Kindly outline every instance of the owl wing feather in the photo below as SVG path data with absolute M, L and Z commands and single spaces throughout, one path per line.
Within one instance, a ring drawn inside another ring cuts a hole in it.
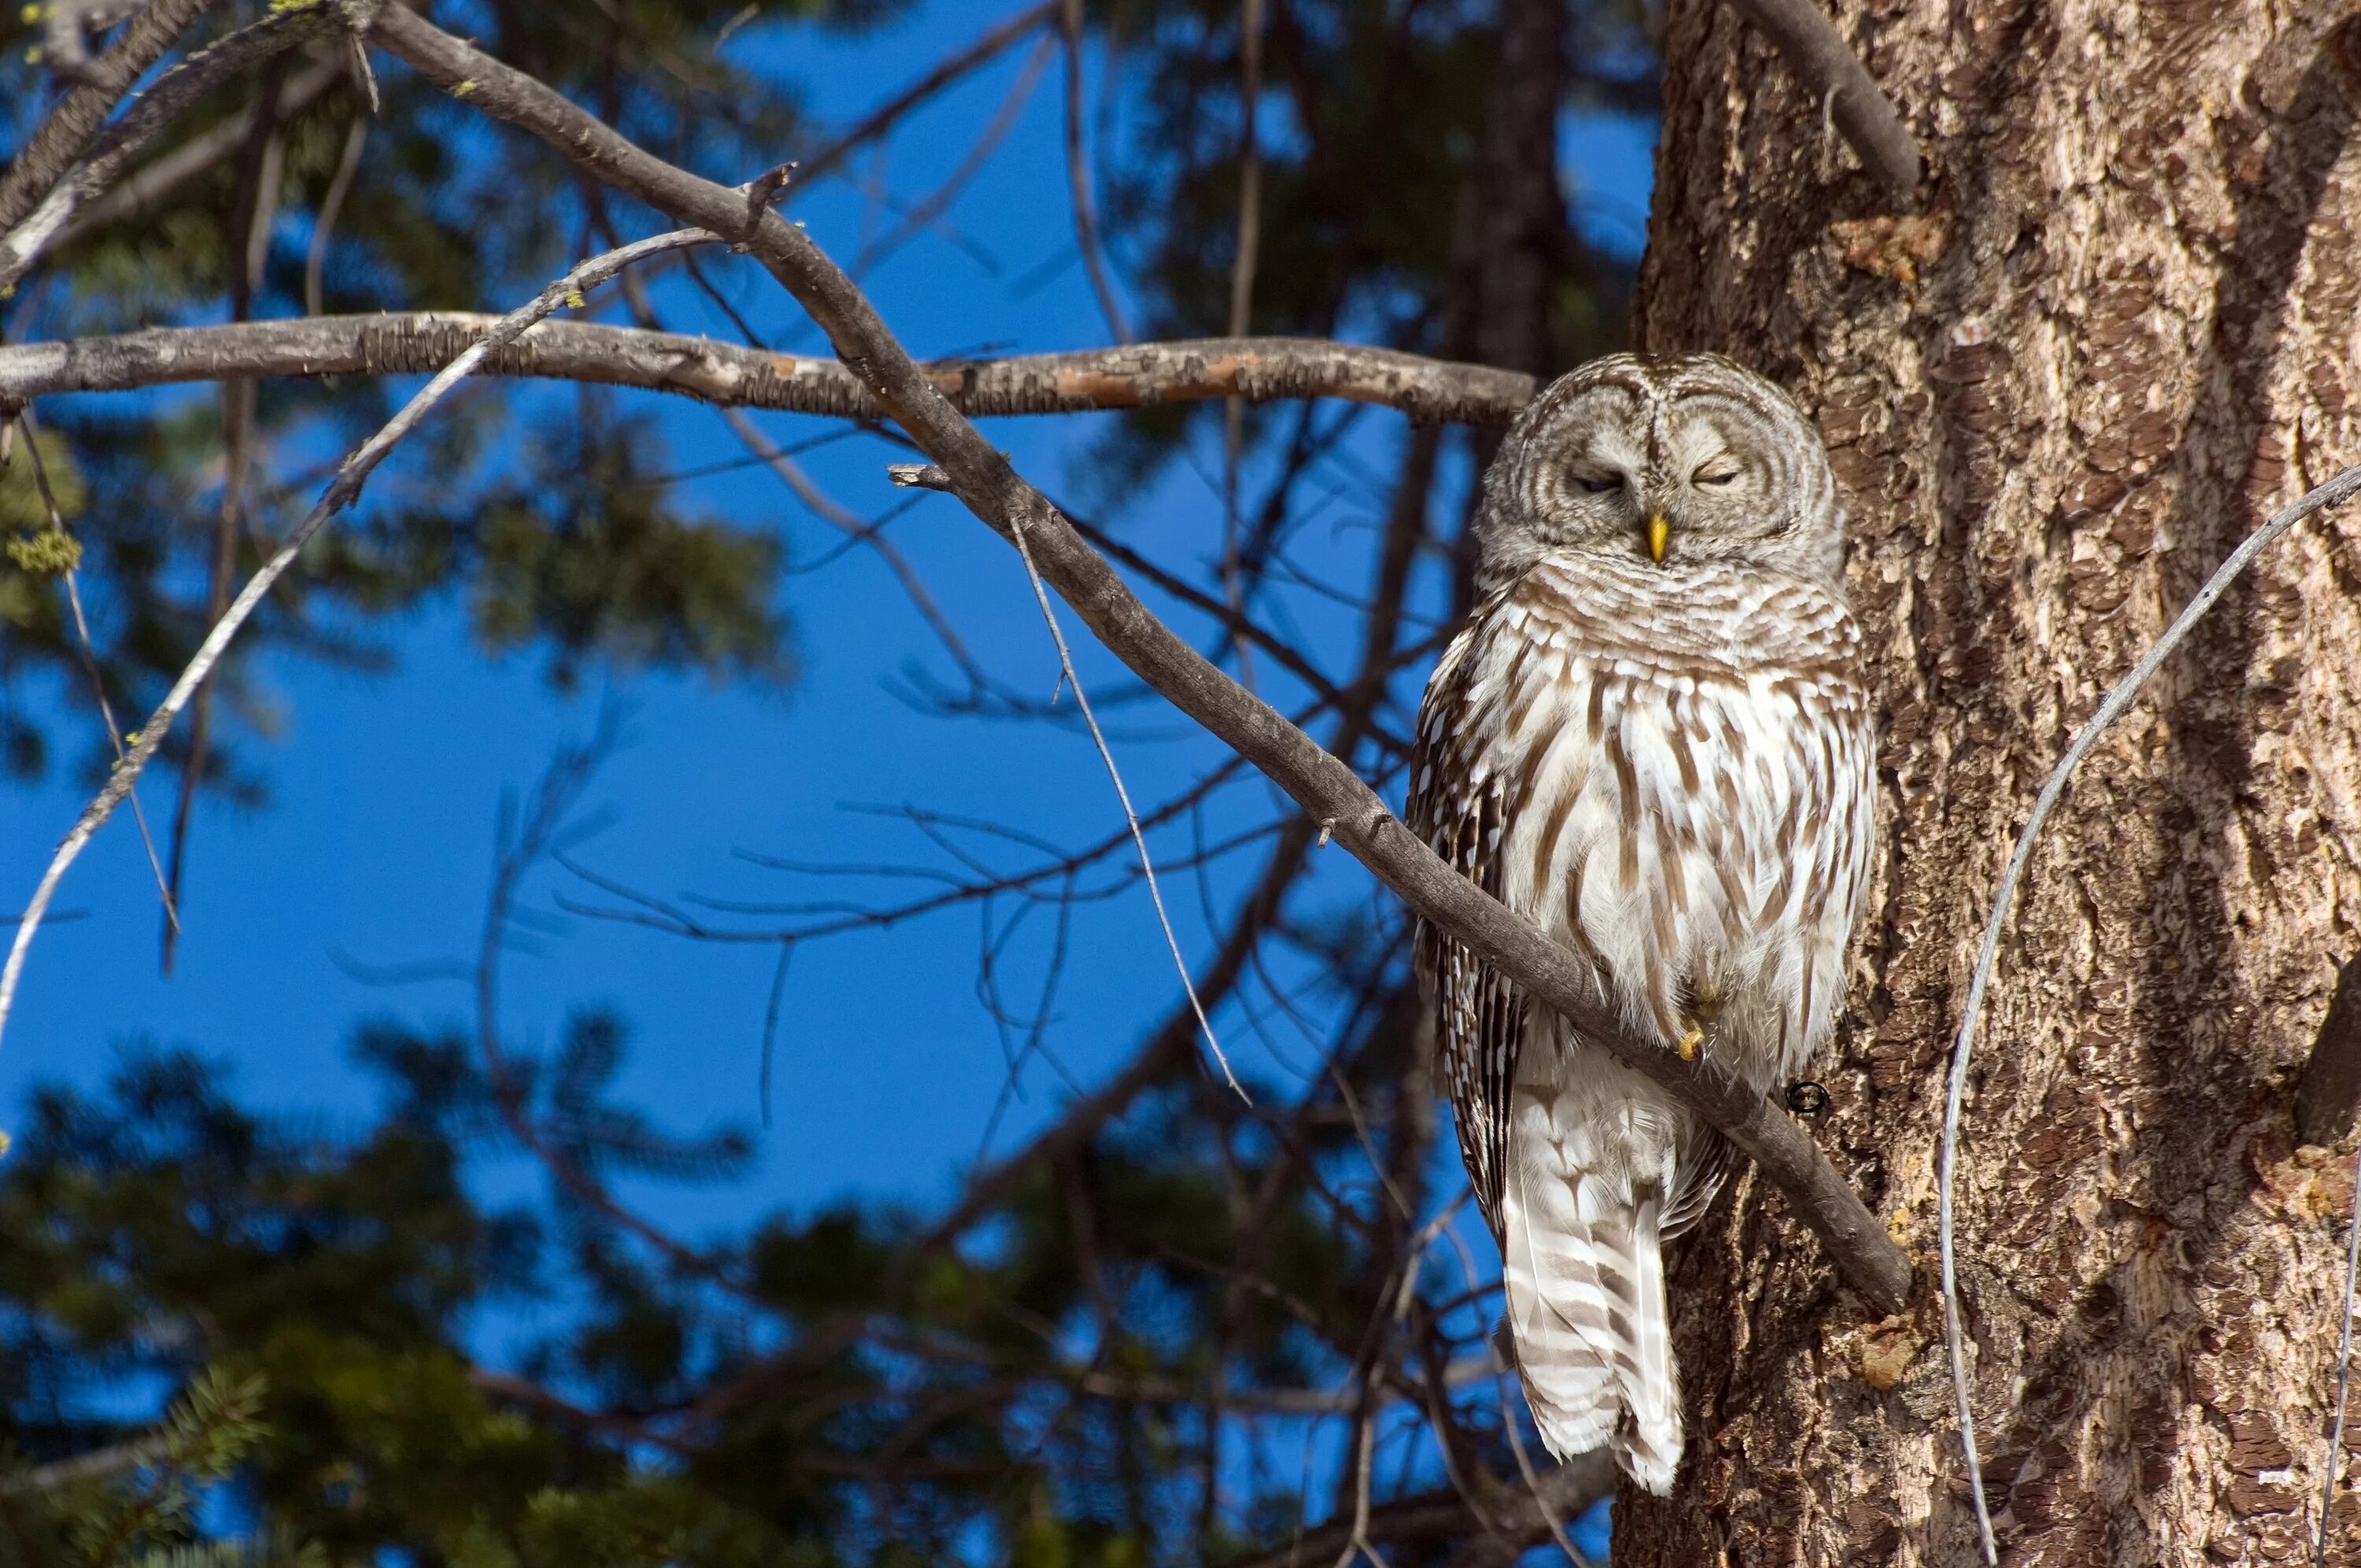
M 1444 1065 L 1465 1162 L 1487 1224 L 1499 1235 L 1502 1186 L 1507 1169 L 1510 1097 L 1525 1026 L 1528 1002 L 1520 989 L 1465 945 L 1422 920 L 1418 927 L 1416 959 L 1437 1012 L 1440 1055 Z M 1428 689 L 1420 717 L 1406 813 L 1407 824 L 1447 863 L 1495 899 L 1502 894 L 1500 854 L 1505 827 L 1514 808 L 1510 781 L 1476 764 L 1475 759 L 1449 754 L 1466 744 L 1469 637 L 1464 633 L 1446 652 Z

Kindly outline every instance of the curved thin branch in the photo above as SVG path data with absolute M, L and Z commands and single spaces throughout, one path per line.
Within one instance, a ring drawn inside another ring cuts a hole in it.
M 1997 961 L 2000 939 L 2040 830 L 2084 757 L 2135 699 L 2142 687 L 2232 584 L 2262 551 L 2301 519 L 2361 491 L 2361 465 L 2345 469 L 2268 519 L 2233 552 L 2126 675 L 2116 684 L 2070 746 L 2037 797 L 2000 882 L 1972 972 L 1950 1063 L 1938 1173 L 1940 1285 L 1960 1437 L 1985 1562 L 1998 1563 L 1994 1533 L 1984 1494 L 1970 1401 L 1969 1378 L 1954 1266 L 1954 1181 L 1959 1132 L 1971 1054 L 1987 990 Z
M 1045 0 L 982 34 L 863 116 L 808 159 L 795 166 L 792 188 L 803 188 L 832 170 L 854 150 L 892 128 L 903 116 L 948 86 L 988 62 L 1054 17 L 1062 0 Z
M 1884 1312 L 1905 1306 L 1913 1272 L 1907 1259 L 1794 1120 L 1709 1059 L 1695 1063 L 1633 1034 L 1593 993 L 1593 980 L 1571 952 L 1458 874 L 1406 828 L 1353 769 L 1217 668 L 1143 606 L 1118 574 L 961 413 L 913 360 L 861 291 L 807 236 L 738 190 L 708 181 L 651 155 L 555 91 L 407 12 L 389 7 L 373 25 L 371 38 L 448 92 L 468 82 L 467 104 L 540 137 L 597 178 L 679 220 L 725 234 L 764 266 L 815 319 L 888 415 L 945 473 L 948 484 L 977 517 L 1012 542 L 1020 525 L 1037 566 L 1105 645 L 1151 686 L 1284 788 L 1323 829 L 1422 916 L 1483 955 L 1531 996 L 1658 1085 L 1748 1153 L 1820 1239 L 1849 1282 Z
M 1093 294 L 1111 333 L 1122 343 L 1133 341 L 1130 328 L 1113 288 L 1100 242 L 1089 165 L 1084 148 L 1082 120 L 1082 16 L 1081 0 L 1065 0 L 1059 16 L 1065 60 L 1063 126 L 1064 150 L 1076 240 Z
M 1248 337 L 1175 341 L 1056 354 L 937 361 L 920 367 L 935 389 L 970 417 L 1117 410 L 1235 396 L 1254 402 L 1325 397 L 1391 407 L 1421 421 L 1504 426 L 1532 395 L 1532 378 L 1520 373 L 1331 340 Z M 434 372 L 503 319 L 467 312 L 315 317 L 173 328 L 0 347 L 0 400 L 22 403 L 50 393 L 132 389 L 163 384 L 236 378 Z M 599 382 L 687 395 L 713 403 L 870 421 L 885 417 L 883 404 L 835 357 L 775 354 L 698 336 L 551 319 L 490 354 L 478 373 Z
M 1815 97 L 1828 102 L 1835 122 L 1870 171 L 1907 204 L 1914 204 L 1924 165 L 1919 147 L 1890 99 L 1812 0 L 1730 0 L 1730 5 L 1766 36 Z

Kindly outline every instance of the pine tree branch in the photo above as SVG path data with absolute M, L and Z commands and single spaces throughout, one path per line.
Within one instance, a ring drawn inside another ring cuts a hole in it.
M 1532 396 L 1532 378 L 1514 372 L 1330 340 L 1250 337 L 1175 341 L 1078 352 L 928 363 L 920 372 L 954 408 L 972 417 L 1111 410 L 1236 396 L 1256 402 L 1323 397 L 1392 407 L 1421 422 L 1505 425 Z M 50 393 L 131 389 L 170 383 L 256 378 L 432 373 L 477 340 L 501 318 L 468 312 L 302 318 L 175 328 L 0 347 L 0 402 L 26 403 Z M 884 406 L 836 358 L 769 353 L 704 337 L 552 319 L 489 356 L 479 374 L 592 381 L 688 395 L 715 404 L 873 421 L 884 417 Z
M 1021 525 L 1038 568 L 1109 649 L 1155 689 L 1283 787 L 1321 828 L 1419 914 L 1484 956 L 1528 994 L 1642 1073 L 1747 1152 L 1823 1242 L 1846 1279 L 1882 1311 L 1899 1310 L 1907 1301 L 1911 1264 L 1793 1120 L 1708 1060 L 1689 1064 L 1662 1044 L 1635 1037 L 1594 995 L 1592 979 L 1571 953 L 1458 874 L 1412 835 L 1350 767 L 1222 672 L 1147 609 L 1114 570 L 943 395 L 903 347 L 863 295 L 805 233 L 770 212 L 758 188 L 730 188 L 699 178 L 649 153 L 551 88 L 409 13 L 389 8 L 370 28 L 373 40 L 482 113 L 539 137 L 591 175 L 678 221 L 731 237 L 796 298 L 891 419 L 944 471 L 947 486 L 985 523 L 1010 540 Z

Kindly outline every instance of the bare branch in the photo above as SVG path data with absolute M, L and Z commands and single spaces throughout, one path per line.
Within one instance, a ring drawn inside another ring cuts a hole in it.
M 1263 337 L 1175 341 L 1069 353 L 931 362 L 920 371 L 959 411 L 975 417 L 1114 410 L 1237 396 L 1254 402 L 1325 397 L 1394 408 L 1419 421 L 1504 426 L 1532 395 L 1530 376 L 1331 340 Z M 320 317 L 147 331 L 0 347 L 0 399 L 21 403 L 49 393 L 130 389 L 169 383 L 235 378 L 433 372 L 472 344 L 501 318 L 468 312 Z M 478 374 L 585 380 L 692 396 L 716 404 L 874 421 L 885 412 L 873 395 L 836 358 L 767 353 L 704 337 L 553 319 L 492 354 Z
M 1924 167 L 1920 148 L 1888 97 L 1813 0 L 1729 0 L 1732 7 L 1766 36 L 1814 97 L 1828 101 L 1836 123 L 1868 170 L 1906 204 L 1914 204 Z
M 92 685 L 94 700 L 118 764 L 125 756 L 125 740 L 109 696 L 80 592 L 78 567 L 70 567 L 60 574 L 76 633 L 81 661 Z M 27 457 L 51 530 L 60 536 L 71 536 L 51 485 L 37 436 L 37 427 L 30 409 L 18 411 L 15 420 L 26 431 Z M 130 795 L 134 815 L 168 924 L 177 929 L 179 915 L 136 788 Z M 5 466 L 5 454 L 0 454 L 0 466 Z
M 120 40 L 86 71 L 82 83 L 66 93 L 0 178 L 0 229 L 15 228 L 74 166 L 122 98 L 172 46 L 212 0 L 157 0 L 127 26 Z
M 348 128 L 339 160 L 318 209 L 307 251 L 304 277 L 305 313 L 315 317 L 322 313 L 323 279 L 326 252 L 345 201 L 357 176 L 368 129 L 368 119 L 356 115 Z
M 207 678 L 236 634 L 308 542 L 333 515 L 355 500 L 376 466 L 458 382 L 469 376 L 491 352 L 586 291 L 644 257 L 716 241 L 714 235 L 686 228 L 640 241 L 583 262 L 464 350 L 381 429 L 347 457 L 313 507 L 235 598 L 207 636 L 55 852 L 21 918 L 0 976 L 0 1036 L 4 1034 L 29 948 L 65 872 L 125 797 L 199 685 Z
M 1145 883 L 1187 1000 L 1200 1031 L 1229 1085 L 1243 1100 L 1247 1098 L 1224 1051 L 1191 975 L 1162 896 L 1152 857 L 1128 789 L 1092 707 L 1024 532 L 1022 522 L 1016 522 L 1011 532 L 1042 617 L 1055 644 L 1063 682 L 1071 686 L 1078 706 L 1114 787 L 1136 850 Z
M 0 183 L 0 290 L 14 285 L 49 247 L 61 237 L 80 204 L 106 188 L 149 139 L 215 87 L 333 27 L 354 27 L 364 23 L 376 0 L 344 0 L 278 13 L 191 56 L 163 74 L 127 113 L 104 130 L 74 143 L 72 156 L 17 208 L 5 195 L 36 151 L 30 145 Z M 192 15 L 203 0 L 159 0 L 127 28 L 123 41 L 100 64 L 132 46 L 140 29 L 174 6 Z M 219 158 L 244 142 L 243 121 L 234 135 L 227 133 L 207 160 Z M 167 37 L 139 68 L 143 72 L 172 40 Z M 76 98 L 70 93 L 59 114 Z
M 903 116 L 947 86 L 985 64 L 1055 16 L 1062 0 L 1045 0 L 983 33 L 868 114 L 793 171 L 796 184 L 806 185 L 835 169 L 851 152 L 891 128 Z
M 1076 242 L 1094 296 L 1111 333 L 1119 342 L 1129 343 L 1133 335 L 1113 289 L 1099 240 L 1089 165 L 1084 147 L 1082 119 L 1082 0 L 1063 0 L 1060 21 L 1064 57 L 1063 138 Z
M 1998 1554 L 1977 1452 L 1954 1264 L 1954 1182 L 1959 1133 L 1971 1053 L 1986 992 L 1996 966 L 2000 939 L 2041 828 L 2084 757 L 2136 698 L 2140 690 L 2219 598 L 2262 551 L 2303 518 L 2361 492 L 2361 465 L 2347 468 L 2271 517 L 2232 553 L 2131 670 L 2110 691 L 2073 740 L 2037 795 L 1999 883 L 1973 970 L 1950 1063 L 1938 1173 L 1940 1285 L 1960 1437 L 1985 1562 L 1996 1564 Z
M 1021 523 L 1040 572 L 1110 649 L 1150 685 L 1283 787 L 1322 828 L 1422 916 L 1477 950 L 1532 997 L 1644 1075 L 1749 1154 L 1821 1240 L 1850 1283 L 1883 1311 L 1898 1310 L 1907 1300 L 1912 1268 L 1901 1251 L 1790 1117 L 1708 1058 L 1687 1063 L 1660 1044 L 1637 1037 L 1594 995 L 1592 978 L 1571 953 L 1458 874 L 1410 832 L 1352 769 L 1218 669 L 1152 614 L 1064 519 L 958 411 L 912 359 L 857 288 L 801 229 L 747 202 L 746 192 L 708 181 L 657 159 L 548 87 L 402 10 L 380 12 L 370 36 L 448 91 L 468 82 L 468 104 L 539 136 L 598 179 L 675 218 L 727 234 L 765 266 L 818 323 L 888 415 L 942 468 L 968 509 L 1007 539 Z
M 153 207 L 184 185 L 237 152 L 247 138 L 250 115 L 234 115 L 176 146 L 81 208 L 55 236 L 54 246 L 71 245 L 108 225 Z M 287 118 L 312 105 L 346 77 L 344 68 L 335 63 L 313 63 L 290 80 L 280 94 L 280 115 Z M 94 190 L 111 184 L 114 171 L 127 162 L 134 147 L 109 155 L 103 169 L 94 162 L 83 184 Z M 251 63 L 235 65 L 214 60 L 210 51 L 189 63 L 219 64 L 223 77 L 253 68 Z

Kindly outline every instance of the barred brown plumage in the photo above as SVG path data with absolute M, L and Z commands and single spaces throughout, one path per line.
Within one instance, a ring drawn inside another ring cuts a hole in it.
M 1590 363 L 1546 389 L 1518 421 L 1484 482 L 1478 603 L 1432 676 L 1418 726 L 1407 819 L 1455 868 L 1587 959 L 1602 997 L 1641 1032 L 1766 1091 L 1793 1076 L 1828 1032 L 1842 998 L 1844 954 L 1868 886 L 1875 844 L 1873 716 L 1841 587 L 1841 519 L 1818 436 L 1777 388 L 1731 362 L 1705 355 L 1655 362 L 1620 355 Z M 1683 1444 L 1659 1248 L 1705 1212 L 1728 1169 L 1729 1146 L 1644 1079 L 1577 1037 L 1450 938 L 1422 928 L 1417 951 L 1433 1003 L 1465 1162 L 1485 1218 L 1502 1246 L 1507 1319 L 1521 1378 L 1546 1445 L 1561 1455 L 1608 1443 L 1642 1486 L 1668 1492 Z

